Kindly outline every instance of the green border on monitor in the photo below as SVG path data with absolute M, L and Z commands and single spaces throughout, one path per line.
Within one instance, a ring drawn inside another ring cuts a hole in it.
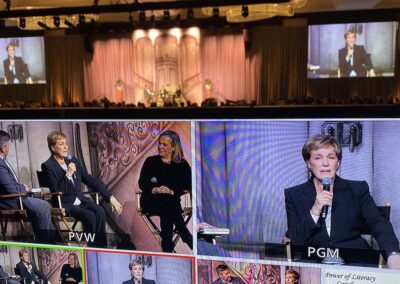
M 62 250 L 75 251 L 79 251 L 80 253 L 80 257 L 81 261 L 80 265 L 82 268 L 82 284 L 86 284 L 85 265 L 84 248 L 74 247 L 64 246 L 52 245 L 40 244 L 30 243 L 10 242 L 0 241 L 0 246 L 24 247 L 36 248 L 45 249 L 53 249 Z

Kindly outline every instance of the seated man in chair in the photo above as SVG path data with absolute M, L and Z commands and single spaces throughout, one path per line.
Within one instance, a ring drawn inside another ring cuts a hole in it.
M 10 135 L 6 132 L 0 129 L 0 195 L 19 193 L 27 193 L 32 189 L 26 185 L 19 182 L 16 174 L 6 159 L 11 147 L 11 140 Z M 31 197 L 24 197 L 22 201 L 24 208 L 26 208 L 33 222 L 33 228 L 35 232 L 36 240 L 40 242 L 51 242 L 51 210 L 50 206 L 46 201 Z M 18 200 L 15 198 L 6 198 L 0 204 L 0 209 L 18 209 Z
M 3 269 L 1 265 L 0 266 L 0 284 L 19 284 L 19 282 L 13 279 L 10 279 L 10 277 Z

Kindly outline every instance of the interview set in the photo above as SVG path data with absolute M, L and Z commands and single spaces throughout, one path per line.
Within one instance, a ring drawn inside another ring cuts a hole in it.
M 54 250 L 54 249 L 13 246 L 0 246 L 0 256 L 2 259 L 2 263 L 0 266 L 0 283 L 4 284 L 11 283 L 9 284 L 25 283 L 44 284 L 59 283 L 63 284 L 72 283 L 82 283 L 83 279 L 83 258 L 80 251 L 63 249 Z
M 0 214 L 3 241 L 19 241 L 84 247 L 111 248 L 159 252 L 176 252 L 186 254 L 193 254 L 191 190 L 191 122 L 145 121 L 103 122 L 74 122 L 70 121 L 24 122 L 3 121 L 0 133 Z

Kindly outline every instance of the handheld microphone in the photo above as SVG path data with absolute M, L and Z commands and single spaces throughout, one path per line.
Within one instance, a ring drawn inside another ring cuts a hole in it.
M 322 179 L 323 189 L 325 191 L 330 191 L 331 181 L 331 179 L 327 177 L 326 177 Z M 321 218 L 324 219 L 325 219 L 328 213 L 328 205 L 324 205 L 322 209 L 322 213 Z
M 72 157 L 73 156 L 69 155 L 67 156 L 68 164 L 71 163 Z M 73 178 L 76 179 L 76 175 L 74 171 L 73 176 Z

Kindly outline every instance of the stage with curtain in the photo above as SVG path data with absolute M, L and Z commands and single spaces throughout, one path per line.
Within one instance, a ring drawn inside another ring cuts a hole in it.
M 379 98 L 383 101 L 391 101 L 400 90 L 398 59 L 395 65 L 395 77 L 384 77 L 364 79 L 331 79 L 307 80 L 307 26 L 292 27 L 278 26 L 253 26 L 244 32 L 242 28 L 213 29 L 185 28 L 137 30 L 131 33 L 119 34 L 72 34 L 64 35 L 54 34 L 50 31 L 45 33 L 45 45 L 47 84 L 37 85 L 0 85 L 1 102 L 30 101 L 54 106 L 71 103 L 83 103 L 106 98 L 112 102 L 138 105 L 139 101 L 147 106 L 162 106 L 175 101 L 177 106 L 186 106 L 187 102 L 199 104 L 209 98 L 213 98 L 219 103 L 229 101 L 239 101 L 254 102 L 258 105 L 287 104 L 303 104 L 306 100 L 311 98 L 335 102 L 353 97 Z M 159 99 L 163 96 L 163 102 Z

